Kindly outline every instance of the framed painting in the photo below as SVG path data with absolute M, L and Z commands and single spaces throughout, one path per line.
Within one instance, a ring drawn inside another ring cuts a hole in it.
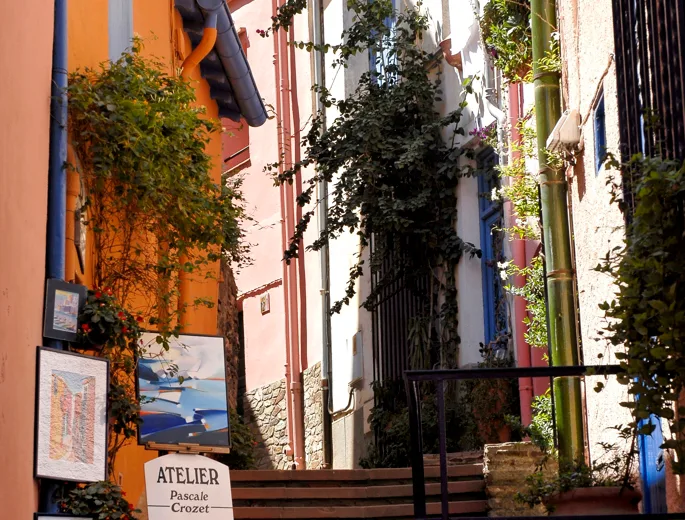
M 108 428 L 107 406 L 109 379 L 109 362 L 105 359 L 82 355 L 44 347 L 38 347 L 37 368 L 36 442 L 35 477 L 78 482 L 94 482 L 106 479 Z
M 143 444 L 151 448 L 155 445 L 195 445 L 199 447 L 230 448 L 230 434 L 226 374 L 226 359 L 223 336 L 181 335 L 177 338 L 171 338 L 168 351 L 156 341 L 157 333 L 144 333 L 142 339 L 142 354 L 138 360 L 137 389 L 141 407 L 141 423 L 138 429 L 139 444 Z
M 87 295 L 87 290 L 85 286 L 67 283 L 56 279 L 48 279 L 46 289 L 46 295 L 43 337 L 74 342 L 78 337 L 78 317 L 86 301 Z

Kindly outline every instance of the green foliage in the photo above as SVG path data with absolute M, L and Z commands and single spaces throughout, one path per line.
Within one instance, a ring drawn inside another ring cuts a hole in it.
M 683 243 L 685 228 L 683 217 L 685 194 L 685 169 L 681 163 L 656 157 L 635 156 L 623 167 L 624 185 L 613 185 L 613 200 L 628 217 L 624 244 L 608 252 L 603 262 L 596 267 L 597 271 L 610 275 L 614 280 L 616 292 L 613 301 L 600 304 L 600 309 L 605 312 L 607 320 L 602 333 L 616 350 L 615 354 L 623 371 L 618 380 L 627 386 L 632 400 L 620 404 L 630 409 L 634 419 L 633 427 L 653 414 L 669 421 L 671 436 L 661 447 L 675 450 L 673 468 L 676 473 L 685 474 L 685 407 L 678 405 L 685 383 L 685 286 L 684 280 L 685 250 Z M 650 434 L 655 425 L 642 426 L 640 433 Z M 629 198 L 623 198 L 625 188 Z M 612 158 L 610 165 L 618 166 Z
M 531 15 L 530 6 L 530 0 L 490 0 L 484 7 L 483 14 L 479 21 L 481 33 L 486 50 L 493 58 L 495 66 L 500 70 L 505 78 L 513 82 L 522 81 L 531 68 L 532 60 L 532 40 L 530 20 Z
M 530 125 L 532 112 L 517 122 L 517 129 L 521 140 L 509 142 L 517 156 L 510 164 L 497 166 L 501 179 L 507 181 L 498 191 L 492 194 L 493 198 L 501 197 L 510 201 L 517 219 L 505 230 L 511 238 L 540 240 L 540 205 L 537 179 L 526 170 L 526 160 L 536 157 L 534 129 Z M 547 348 L 547 307 L 545 297 L 544 258 L 536 255 L 527 266 L 519 267 L 512 261 L 499 264 L 501 278 L 505 280 L 518 276 L 526 277 L 524 285 L 519 287 L 512 283 L 505 286 L 507 292 L 525 299 L 527 315 L 522 319 L 526 328 L 525 339 L 529 345 L 541 348 Z
M 559 494 L 579 488 L 598 487 L 619 487 L 623 489 L 634 489 L 635 483 L 633 468 L 636 452 L 635 431 L 632 427 L 614 427 L 623 441 L 630 441 L 628 451 L 621 449 L 615 444 L 601 443 L 604 453 L 602 458 L 589 466 L 585 464 L 578 465 L 568 464 L 561 465 L 558 472 L 554 472 L 554 476 L 550 478 L 549 471 L 544 470 L 545 460 L 539 470 L 526 478 L 526 489 L 522 492 L 517 492 L 514 498 L 518 502 L 526 504 L 531 508 L 543 503 L 549 511 L 554 509 L 545 502 Z
M 544 262 L 541 256 L 535 256 L 525 268 L 520 268 L 511 261 L 501 265 L 503 277 L 511 277 L 519 275 L 526 277 L 526 283 L 520 288 L 510 283 L 504 288 L 512 294 L 523 297 L 526 301 L 526 308 L 527 314 L 523 319 L 523 323 L 526 327 L 525 338 L 527 343 L 534 347 L 547 348 L 547 308 L 545 296 Z
M 88 346 L 111 349 L 117 348 L 126 350 L 131 344 L 136 345 L 141 335 L 142 316 L 135 317 L 122 306 L 114 296 L 111 288 L 90 290 L 82 312 L 78 319 L 81 325 L 80 336 L 81 342 Z
M 544 454 L 554 454 L 555 450 L 555 436 L 554 429 L 553 410 L 550 390 L 548 389 L 544 394 L 535 397 L 532 404 L 532 423 L 526 426 L 521 423 L 520 417 L 510 416 L 506 418 L 507 423 L 511 426 L 514 433 L 522 438 L 529 438 L 533 445 L 537 446 Z
M 108 481 L 102 481 L 89 484 L 64 483 L 57 491 L 57 500 L 63 513 L 74 515 L 90 515 L 99 520 L 136 520 L 137 516 L 141 511 L 137 509 L 124 498 L 125 494 L 118 485 Z
M 88 290 L 87 299 L 79 319 L 80 327 L 78 348 L 89 349 L 96 348 L 95 355 L 108 359 L 110 363 L 110 378 L 108 400 L 108 409 L 111 431 L 108 448 L 108 473 L 112 475 L 117 453 L 126 442 L 135 436 L 140 422 L 140 405 L 135 395 L 135 381 L 136 359 L 142 353 L 139 342 L 142 334 L 141 325 L 144 319 L 139 315 L 135 317 L 121 305 L 110 288 Z
M 448 453 L 481 449 L 486 442 L 500 442 L 499 435 L 507 426 L 506 417 L 516 412 L 518 408 L 516 385 L 506 380 L 472 380 L 448 385 L 445 391 L 445 413 Z M 359 461 L 363 468 L 388 467 L 407 467 L 411 465 L 409 417 L 406 392 L 403 381 L 388 381 L 383 383 L 373 382 L 375 404 L 369 416 L 369 423 L 377 441 L 370 445 L 366 456 Z M 420 405 L 422 421 L 422 439 L 424 454 L 439 454 L 439 429 L 436 389 L 433 383 L 420 384 Z M 490 368 L 512 366 L 510 357 L 498 358 L 492 349 L 482 346 L 481 351 L 483 358 L 479 368 Z
M 205 116 L 204 108 L 196 106 L 193 87 L 183 79 L 165 74 L 165 65 L 142 58 L 140 41 L 136 40 L 132 50 L 113 63 L 103 63 L 98 70 L 87 69 L 70 74 L 68 93 L 70 138 L 78 159 L 70 166 L 78 171 L 86 198 L 87 226 L 92 233 L 94 257 L 94 285 L 109 288 L 123 305 L 144 301 L 149 305 L 142 311 L 154 317 L 153 323 L 165 338 L 177 331 L 178 316 L 187 310 L 177 303 L 180 271 L 199 277 L 208 277 L 222 252 L 237 264 L 244 260 L 246 251 L 240 224 L 245 217 L 238 183 L 212 179 L 213 158 L 204 151 L 212 133 L 220 130 L 218 124 Z M 196 301 L 197 305 L 212 305 L 206 301 Z
M 394 14 L 389 0 L 374 2 L 350 0 L 347 5 L 353 21 L 343 36 L 344 45 L 332 49 L 342 67 L 349 57 L 360 52 L 373 52 L 378 58 L 379 70 L 363 73 L 354 93 L 344 99 L 336 99 L 321 85 L 315 87 L 326 107 L 334 107 L 339 116 L 324 127 L 324 113 L 317 114 L 303 142 L 305 148 L 302 161 L 278 174 L 279 163 L 267 167 L 277 184 L 293 181 L 303 168 L 314 165 L 315 173 L 307 182 L 297 202 L 305 210 L 285 253 L 287 262 L 299 255 L 304 235 L 316 210 L 316 188 L 319 181 L 327 181 L 332 186 L 326 226 L 307 249 L 318 250 L 343 234 L 356 233 L 362 250 L 350 272 L 345 296 L 332 305 L 333 312 L 337 312 L 355 296 L 357 281 L 365 271 L 364 254 L 369 251 L 368 270 L 375 279 L 374 289 L 362 304 L 369 310 L 374 308 L 382 291 L 400 280 L 409 288 L 419 280 L 430 279 L 431 292 L 426 297 L 426 307 L 430 309 L 431 335 L 435 332 L 440 345 L 442 366 L 456 366 L 458 356 L 457 311 L 454 269 L 464 253 L 479 255 L 479 251 L 471 244 L 464 242 L 456 233 L 456 188 L 460 177 L 472 173 L 462 160 L 466 151 L 453 143 L 465 131 L 459 125 L 464 104 L 457 110 L 442 117 L 436 110 L 436 102 L 441 100 L 440 80 L 429 77 L 436 64 L 435 55 L 422 49 L 421 39 L 428 26 L 426 15 L 413 7 L 397 15 L 396 29 L 391 31 L 384 21 Z M 392 265 L 391 269 L 382 270 L 382 265 Z
M 228 454 L 220 454 L 215 457 L 218 461 L 229 466 L 229 468 L 237 470 L 254 469 L 255 465 L 254 449 L 257 444 L 251 431 L 248 426 L 244 423 L 243 419 L 235 410 L 231 409 L 230 414 L 231 444 L 231 452 Z

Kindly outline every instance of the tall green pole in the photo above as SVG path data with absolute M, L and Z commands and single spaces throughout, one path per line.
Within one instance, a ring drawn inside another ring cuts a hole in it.
M 554 366 L 578 365 L 579 361 L 573 272 L 567 201 L 567 184 L 563 168 L 551 166 L 547 156 L 546 141 L 561 115 L 560 90 L 560 73 L 541 71 L 538 63 L 551 48 L 552 36 L 557 26 L 555 0 L 531 0 L 532 37 L 537 139 L 539 164 L 541 202 L 548 302 L 548 338 L 551 360 Z M 560 463 L 584 463 L 584 443 L 580 380 L 577 376 L 554 379 L 555 414 L 558 434 Z

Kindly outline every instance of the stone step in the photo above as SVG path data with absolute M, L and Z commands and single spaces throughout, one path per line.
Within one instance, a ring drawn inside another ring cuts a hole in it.
M 304 470 L 300 471 L 280 470 L 235 470 L 230 473 L 233 487 L 251 487 L 268 485 L 270 483 L 276 483 L 282 486 L 292 483 L 327 483 L 333 485 L 343 485 L 356 482 L 365 482 L 369 485 L 382 484 L 386 481 L 412 480 L 412 468 L 384 468 L 382 469 L 331 470 Z M 483 463 L 448 466 L 448 478 L 483 478 Z M 440 466 L 426 466 L 424 475 L 426 479 L 438 479 L 440 475 Z
M 395 485 L 340 487 L 234 487 L 232 491 L 233 501 L 320 500 L 332 501 L 338 500 L 398 499 L 405 498 L 411 499 L 413 492 L 412 484 Z M 480 493 L 484 491 L 485 484 L 483 480 L 448 482 L 448 491 L 451 495 L 456 494 L 469 494 Z M 425 487 L 427 496 L 440 495 L 440 483 L 427 483 Z
M 295 520 L 319 520 L 336 518 L 353 519 L 413 519 L 413 504 L 404 504 L 372 505 L 367 506 L 297 507 L 234 507 L 233 511 L 235 520 L 249 519 L 260 520 L 290 519 Z M 458 501 L 449 503 L 449 515 L 483 515 L 486 510 L 486 500 L 473 500 L 471 501 Z M 441 503 L 429 503 L 426 510 L 429 515 L 440 515 Z

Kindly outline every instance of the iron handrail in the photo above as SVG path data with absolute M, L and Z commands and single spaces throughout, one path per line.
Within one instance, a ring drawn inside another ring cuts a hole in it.
M 444 382 L 474 379 L 510 379 L 546 377 L 601 376 L 616 375 L 622 371 L 619 365 L 529 367 L 420 370 L 405 371 L 404 378 L 409 408 L 409 419 L 411 446 L 411 456 L 414 514 L 416 520 L 427 520 L 423 451 L 421 429 L 421 410 L 418 404 L 417 382 L 435 382 L 437 386 L 440 464 L 441 504 L 441 520 L 449 520 L 449 506 L 446 443 L 446 435 L 444 391 Z M 647 517 L 656 519 L 685 518 L 684 514 L 660 515 L 634 515 L 643 518 Z M 601 517 L 585 516 L 589 519 Z

